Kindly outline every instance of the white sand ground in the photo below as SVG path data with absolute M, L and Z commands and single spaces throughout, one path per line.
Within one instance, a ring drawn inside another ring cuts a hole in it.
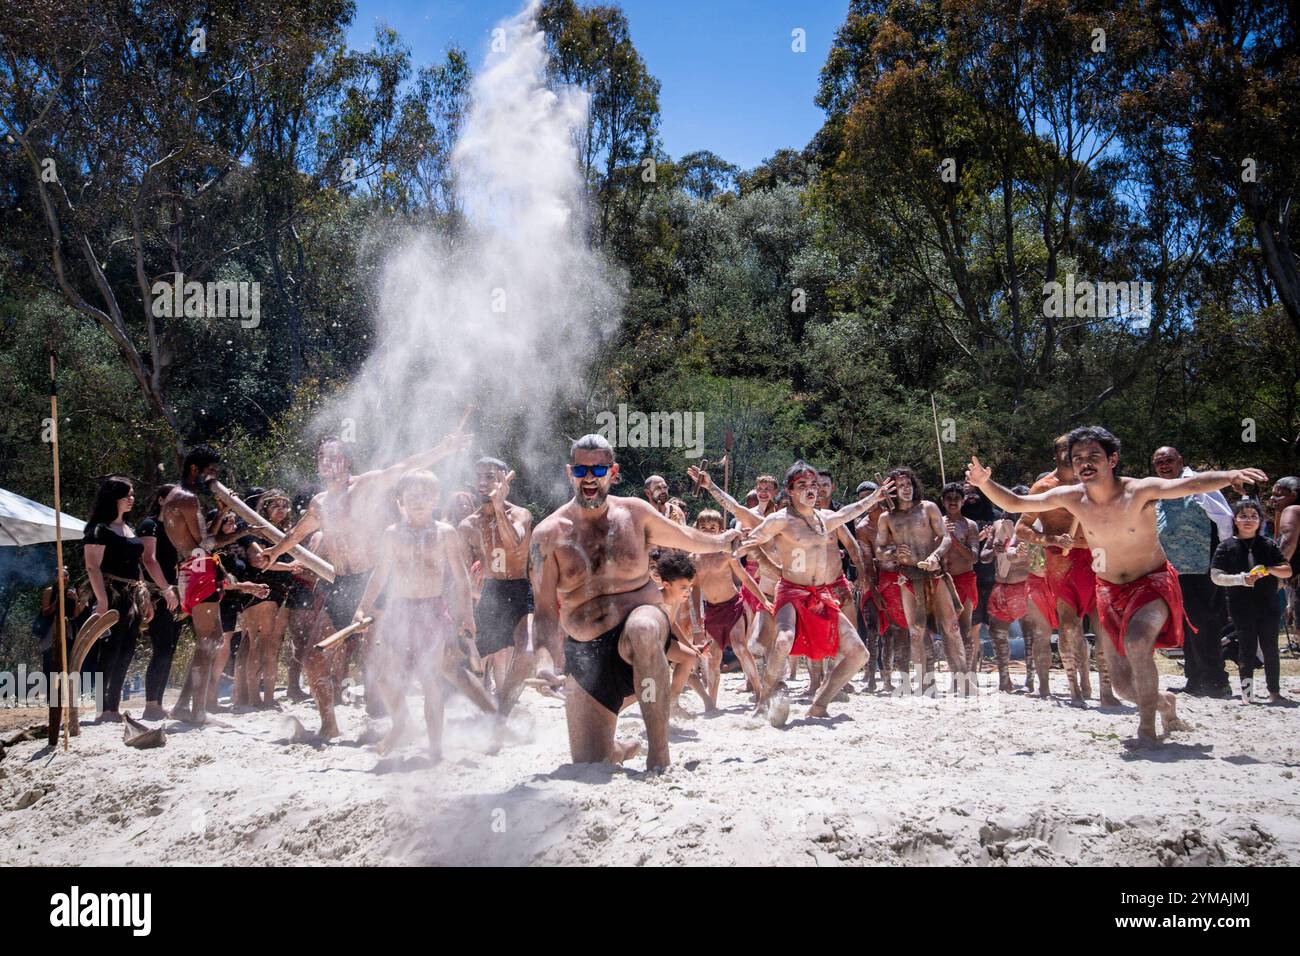
M 626 768 L 569 765 L 562 705 L 527 691 L 510 723 L 514 741 L 496 756 L 487 755 L 488 726 L 462 698 L 452 703 L 447 728 L 447 760 L 433 767 L 424 759 L 422 723 L 408 746 L 381 760 L 373 743 L 389 722 L 368 720 L 358 704 L 339 708 L 345 740 L 331 745 L 294 742 L 289 714 L 314 727 L 312 705 L 286 705 L 284 713 L 224 714 L 202 731 L 169 722 L 167 747 L 149 751 L 127 749 L 118 726 L 87 726 L 69 755 L 30 741 L 11 748 L 0 766 L 0 865 L 25 864 L 489 864 L 750 865 L 935 864 L 1251 865 L 1300 863 L 1300 710 L 1180 697 L 1184 715 L 1196 729 L 1175 734 L 1159 752 L 1132 752 L 1123 744 L 1137 726 L 1134 711 L 1075 710 L 1062 702 L 986 693 L 975 704 L 854 694 L 828 721 L 803 721 L 806 702 L 795 701 L 789 726 L 779 730 L 748 718 L 737 675 L 725 675 L 721 716 L 674 720 L 671 769 L 660 775 L 645 774 L 643 756 Z M 620 735 L 644 735 L 635 707 L 620 720 Z M 1284 678 L 1284 690 L 1297 695 L 1300 679 Z M 687 692 L 685 706 L 698 711 L 700 701 Z

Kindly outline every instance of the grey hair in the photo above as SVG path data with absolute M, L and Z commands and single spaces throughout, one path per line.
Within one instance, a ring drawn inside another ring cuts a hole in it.
M 578 451 L 602 451 L 607 453 L 612 464 L 615 460 L 614 449 L 608 440 L 602 435 L 592 433 L 580 437 L 572 443 L 570 451 L 570 462 L 574 459 Z
M 1290 476 L 1277 479 L 1275 483 L 1275 487 L 1280 487 L 1289 493 L 1300 494 L 1300 477 Z

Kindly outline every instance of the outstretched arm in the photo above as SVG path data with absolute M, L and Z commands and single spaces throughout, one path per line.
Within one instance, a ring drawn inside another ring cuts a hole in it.
M 993 481 L 990 469 L 982 465 L 975 456 L 966 470 L 966 481 L 976 486 L 996 505 L 1006 511 L 1017 513 L 1038 513 L 1068 506 L 1068 500 L 1078 497 L 1079 489 L 1075 486 L 1061 486 L 1038 494 L 1018 495 Z
M 671 548 L 692 553 L 712 553 L 730 550 L 732 543 L 741 537 L 741 532 L 733 528 L 717 535 L 705 533 L 687 525 L 679 524 L 660 514 L 649 503 L 633 499 L 628 499 L 642 514 L 649 545 Z
M 741 504 L 735 499 L 714 483 L 708 473 L 694 466 L 689 466 L 687 471 L 692 480 L 698 483 L 700 487 L 708 491 L 711 495 L 725 511 L 734 515 L 742 528 L 749 529 L 757 526 L 764 519 L 759 513 Z
M 1204 472 L 1191 476 L 1172 479 L 1153 477 L 1136 480 L 1134 485 L 1136 494 L 1146 500 L 1172 499 L 1185 497 L 1191 494 L 1211 492 L 1230 485 L 1240 494 L 1243 490 L 1244 485 L 1252 483 L 1261 485 L 1267 482 L 1267 475 L 1259 469 L 1247 468 L 1228 471 Z
M 876 491 L 864 498 L 844 506 L 825 520 L 826 527 L 828 531 L 836 529 L 864 514 L 880 503 L 884 498 L 886 494 L 892 494 L 895 487 L 895 480 L 890 478 Z
M 471 434 L 454 432 L 444 437 L 434 448 L 412 455 L 386 468 L 373 470 L 356 476 L 354 487 L 373 483 L 381 486 L 394 487 L 401 477 L 410 471 L 428 469 L 441 460 L 468 447 L 472 438 Z

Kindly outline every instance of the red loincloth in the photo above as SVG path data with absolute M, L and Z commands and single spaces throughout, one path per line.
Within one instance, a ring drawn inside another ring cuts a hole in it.
M 897 571 L 879 570 L 877 576 L 877 590 L 883 599 L 885 607 L 883 614 L 885 620 L 881 626 L 882 632 L 890 626 L 897 626 L 905 631 L 908 629 L 900 590 L 904 585 L 912 592 L 911 582 Z
M 1029 594 L 1029 585 L 1027 580 L 1016 583 L 996 583 L 990 595 L 987 607 L 987 611 L 990 616 L 1009 623 L 1020 619 L 1026 613 Z
M 840 606 L 834 595 L 834 583 L 815 586 L 796 584 L 782 578 L 777 585 L 775 607 L 776 612 L 789 603 L 796 608 L 796 629 L 794 642 L 790 654 L 816 660 L 832 657 L 837 653 L 839 644 L 838 623 Z
M 1053 628 L 1057 628 L 1059 624 L 1056 603 L 1056 598 L 1046 577 L 1038 575 L 1031 574 L 1027 580 L 1028 586 L 1028 595 L 1038 610 Z
M 1081 618 L 1095 607 L 1095 589 L 1096 577 L 1092 567 L 1092 551 L 1086 548 L 1073 548 L 1067 555 L 1050 548 L 1045 551 L 1046 563 L 1046 576 L 1057 600 L 1066 602 Z
M 742 597 L 743 588 L 728 601 L 718 604 L 703 601 L 704 617 L 704 628 L 709 637 L 723 649 L 729 646 L 731 632 L 736 622 L 744 616 L 746 604 Z
M 973 608 L 977 606 L 979 598 L 976 571 L 972 570 L 964 573 L 951 576 L 957 592 L 963 607 L 969 606 Z
M 1097 610 L 1105 629 L 1119 654 L 1125 656 L 1124 637 L 1130 620 L 1139 609 L 1155 600 L 1163 600 L 1169 611 L 1168 619 L 1157 636 L 1154 646 L 1158 648 L 1181 647 L 1184 639 L 1183 627 L 1184 609 L 1177 571 L 1167 560 L 1165 566 L 1130 582 L 1121 584 L 1096 579 L 1096 602 Z
M 219 583 L 219 561 L 212 555 L 205 554 L 185 559 L 178 564 L 178 588 L 181 598 L 181 608 L 183 613 L 188 614 L 196 607 L 221 590 Z

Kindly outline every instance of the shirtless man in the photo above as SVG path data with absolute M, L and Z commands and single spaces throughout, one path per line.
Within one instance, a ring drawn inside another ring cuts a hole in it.
M 909 467 L 890 471 L 889 480 L 896 483 L 896 508 L 879 518 L 876 548 L 878 554 L 893 546 L 900 576 L 898 582 L 910 635 L 911 659 L 918 673 L 921 693 L 932 693 L 934 678 L 926 653 L 930 641 L 926 615 L 933 614 L 943 639 L 945 656 L 952 675 L 952 692 L 977 693 L 973 676 L 968 671 L 957 606 L 942 564 L 953 545 L 953 539 L 936 504 L 921 499 L 919 482 Z M 908 689 L 912 689 L 910 674 L 905 676 Z
M 817 510 L 818 477 L 814 469 L 799 460 L 786 473 L 785 484 L 791 505 L 767 517 L 745 537 L 745 545 L 773 543 L 782 571 L 775 602 L 777 632 L 775 644 L 765 663 L 764 679 L 755 714 L 767 713 L 774 726 L 784 725 L 789 710 L 784 676 L 788 656 L 805 656 L 811 660 L 838 659 L 813 700 L 808 717 L 829 717 L 827 707 L 847 682 L 867 662 L 868 651 L 834 597 L 833 585 L 844 576 L 836 546 L 838 530 L 869 510 L 893 488 L 893 483 L 835 512 Z
M 333 564 L 336 576 L 333 584 L 323 583 L 324 609 L 335 631 L 350 625 L 378 556 L 380 536 L 375 529 L 391 524 L 395 488 L 405 473 L 424 469 L 467 446 L 471 436 L 454 432 L 432 449 L 412 456 L 389 467 L 352 475 L 353 454 L 348 444 L 331 436 L 320 441 L 317 451 L 318 476 L 325 490 L 313 499 L 306 512 L 280 542 L 265 553 L 270 563 L 317 531 L 321 531 L 321 557 Z M 328 740 L 340 735 L 334 712 L 335 693 L 346 672 L 348 662 L 360 639 L 354 636 L 324 652 L 318 649 L 313 641 L 302 664 L 321 717 L 320 736 Z M 378 694 L 366 693 L 368 712 L 377 714 Z M 369 690 L 368 672 L 363 661 L 363 673 Z
M 965 486 L 959 482 L 950 482 L 942 488 L 940 496 L 944 526 L 951 540 L 950 548 L 943 560 L 943 569 L 952 579 L 961 603 L 959 630 L 963 638 L 965 659 L 968 671 L 978 680 L 979 662 L 982 655 L 980 624 L 973 621 L 979 598 L 977 576 L 974 568 L 980 557 L 980 533 L 976 523 L 960 514 L 966 499 Z
M 644 491 L 647 499 L 660 514 L 679 524 L 687 524 L 685 511 L 675 499 L 670 499 L 667 482 L 663 477 L 656 474 L 646 478 L 644 484 Z
M 742 599 L 750 605 L 751 621 L 746 646 L 751 658 L 755 658 L 759 653 L 770 654 L 776 639 L 775 611 L 767 609 L 774 606 L 777 585 L 782 576 L 779 563 L 769 548 L 751 547 L 745 552 L 754 558 L 757 566 L 759 588 L 764 602 L 757 601 L 746 591 L 742 591 Z M 740 528 L 747 531 L 757 527 L 765 518 L 779 510 L 775 503 L 777 488 L 775 477 L 761 474 L 755 484 L 756 505 L 752 508 L 741 504 L 717 485 L 705 471 L 691 465 L 687 470 L 689 477 L 712 496 L 724 510 L 734 516 Z M 756 703 L 761 693 L 761 680 L 748 681 Z
M 1279 548 L 1292 567 L 1294 574 L 1284 582 L 1287 589 L 1289 607 L 1287 613 L 1292 621 L 1296 620 L 1297 589 L 1300 585 L 1300 550 L 1297 546 L 1300 541 L 1300 478 L 1289 476 L 1276 480 L 1269 498 L 1273 519 L 1274 537 Z
M 763 594 L 759 585 L 735 556 L 729 553 L 700 554 L 695 560 L 696 574 L 692 597 L 706 633 L 711 640 L 708 653 L 710 659 L 709 678 L 720 675 L 721 659 L 726 648 L 730 645 L 750 685 L 759 687 L 759 675 L 756 662 L 749 648 L 747 639 L 753 616 L 751 606 L 744 600 L 742 588 L 770 614 L 775 613 L 772 605 Z M 706 534 L 719 535 L 724 531 L 722 514 L 711 509 L 704 509 L 697 516 L 694 527 Z M 716 703 L 716 682 L 709 685 Z
M 1157 745 L 1156 714 L 1160 714 L 1166 733 L 1187 728 L 1177 719 L 1175 694 L 1159 690 L 1159 677 L 1154 658 L 1154 648 L 1181 646 L 1183 635 L 1183 609 L 1177 574 L 1164 553 L 1157 534 L 1155 502 L 1232 486 L 1240 493 L 1245 484 L 1266 482 L 1266 474 L 1254 468 L 1202 473 L 1184 478 L 1130 478 L 1117 475 L 1120 441 L 1103 428 L 1092 426 L 1075 429 L 1067 437 L 1067 457 L 1080 483 L 1060 485 L 1038 494 L 1016 495 L 992 481 L 990 470 L 972 457 L 966 479 L 981 488 L 995 504 L 1009 511 L 1035 514 L 1064 508 L 1078 523 L 1097 552 L 1096 591 L 1098 625 L 1114 690 L 1120 697 L 1136 702 L 1139 712 L 1138 745 Z
M 1055 599 L 1055 622 L 1038 619 L 1043 616 L 1033 607 L 1030 612 L 1036 637 L 1055 624 L 1059 635 L 1059 650 L 1074 706 L 1082 706 L 1091 693 L 1088 645 L 1083 634 L 1083 617 L 1092 611 L 1095 601 L 1095 576 L 1092 566 L 1093 557 L 1086 535 L 1071 536 L 1074 520 L 1066 509 L 1060 508 L 1047 513 L 1021 515 L 1016 531 L 1018 540 L 1043 546 L 1046 563 L 1046 582 Z M 1056 468 L 1030 486 L 1030 495 L 1039 494 L 1058 487 L 1078 483 L 1068 457 L 1067 436 L 1062 435 L 1053 442 Z M 1034 664 L 1038 674 L 1040 697 L 1050 697 L 1049 680 L 1051 651 L 1050 639 L 1034 642 Z M 1117 705 L 1099 655 L 1099 675 L 1101 706 L 1106 707 Z M 1041 523 L 1041 531 L 1034 529 L 1035 520 Z
M 902 601 L 896 547 L 891 546 L 876 552 L 879 519 L 887 510 L 887 501 L 883 499 L 859 520 L 855 527 L 855 534 L 863 551 L 870 578 L 868 586 L 864 588 L 861 603 L 864 626 L 869 630 L 865 636 L 871 656 L 867 666 L 867 692 L 874 691 L 876 664 L 878 660 L 883 691 L 893 692 L 892 674 L 897 663 L 906 674 L 909 663 L 906 616 Z M 858 487 L 859 499 L 875 492 L 878 486 L 873 482 L 862 482 Z
M 392 718 L 392 728 L 378 746 L 380 755 L 390 752 L 404 734 L 407 717 L 405 690 L 413 676 L 421 682 L 430 756 L 436 762 L 442 759 L 442 735 L 446 690 L 457 687 L 489 714 L 496 710 L 490 695 L 465 667 L 466 657 L 456 637 L 463 632 L 473 639 L 475 623 L 468 575 L 454 527 L 433 517 L 439 486 L 436 476 L 419 469 L 402 476 L 395 489 L 403 517 L 384 531 L 377 563 L 354 615 L 354 623 L 372 616 L 376 618 L 373 669 L 375 683 Z M 444 582 L 449 575 L 452 586 L 449 602 L 444 594 Z M 388 588 L 382 612 L 376 608 L 376 600 Z
M 499 712 L 503 719 L 509 714 L 535 661 L 527 623 L 533 610 L 532 590 L 527 576 L 528 544 L 532 531 L 532 515 L 527 509 L 506 500 L 515 474 L 500 460 L 484 457 L 475 464 L 480 508 L 460 522 L 458 530 L 466 567 L 478 561 L 485 575 L 482 590 L 473 614 L 477 625 L 477 649 L 486 666 L 492 668 Z M 553 662 L 561 663 L 559 648 L 549 648 Z
M 1011 623 L 1023 618 L 1029 603 L 1030 546 L 1018 540 L 1015 533 L 1018 515 L 1007 515 L 994 521 L 981 551 L 980 561 L 986 563 L 993 562 L 995 567 L 995 584 L 988 601 L 988 614 L 991 638 L 999 675 L 999 691 L 1011 693 L 1015 689 L 1009 675 L 1010 651 L 1009 631 Z M 1029 494 L 1028 486 L 1018 485 L 1011 492 L 1020 495 Z M 1027 673 L 1032 673 L 1027 655 Z
M 559 628 L 565 633 L 566 713 L 573 762 L 624 761 L 636 751 L 636 745 L 615 741 L 617 714 L 634 697 L 639 700 L 648 738 L 647 768 L 657 769 L 668 766 L 669 669 L 665 651 L 669 636 L 669 618 L 659 606 L 661 594 L 649 574 L 648 553 L 655 546 L 699 553 L 729 550 L 741 533 L 733 530 L 714 536 L 674 522 L 642 500 L 608 495 L 618 470 L 613 449 L 605 438 L 591 433 L 574 441 L 566 469 L 575 496 L 536 526 L 530 545 L 530 570 L 536 602 L 533 627 L 539 642 L 549 645 Z
M 267 586 L 241 583 L 227 576 L 223 582 L 220 569 L 213 557 L 215 551 L 246 533 L 238 530 L 218 537 L 216 531 L 225 519 L 226 512 L 221 510 L 210 524 L 204 521 L 199 494 L 206 494 L 218 474 L 219 454 L 209 446 L 199 445 L 190 449 L 183 460 L 181 480 L 162 502 L 160 517 L 178 558 L 178 586 L 182 612 L 191 614 L 195 636 L 195 649 L 179 701 L 170 716 L 199 725 L 203 724 L 210 700 L 215 697 L 216 665 L 223 638 L 219 607 L 223 590 L 237 590 L 264 599 L 269 593 Z

